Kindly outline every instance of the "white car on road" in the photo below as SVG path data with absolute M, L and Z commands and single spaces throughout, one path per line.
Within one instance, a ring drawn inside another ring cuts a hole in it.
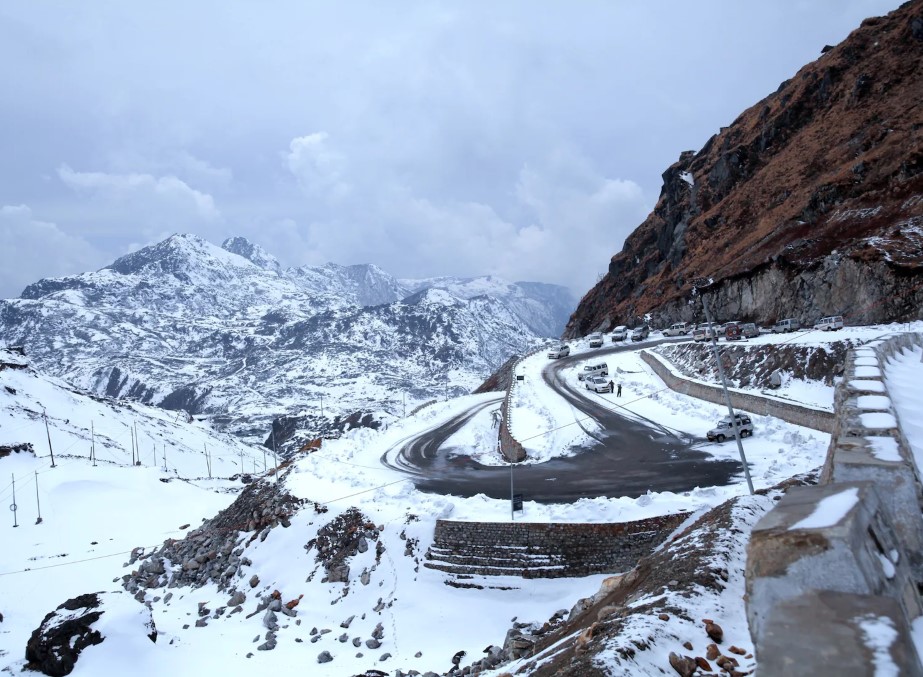
M 553 359 L 561 358 L 569 356 L 570 352 L 569 346 L 565 344 L 561 344 L 552 347 L 549 351 L 547 355 L 548 358 Z
M 592 390 L 598 393 L 607 393 L 612 392 L 613 387 L 607 379 L 599 376 L 596 376 L 585 379 L 585 389 Z

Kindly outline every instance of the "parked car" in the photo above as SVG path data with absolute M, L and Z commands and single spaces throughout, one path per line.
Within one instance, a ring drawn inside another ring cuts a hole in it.
M 745 338 L 752 338 L 760 335 L 760 329 L 753 323 L 741 323 L 740 326 L 741 335 Z
M 578 373 L 578 380 L 582 381 L 588 378 L 596 376 L 608 376 L 608 367 L 606 363 L 599 363 L 595 364 L 589 364 L 584 366 L 582 371 Z
M 772 333 L 780 333 L 793 332 L 797 330 L 802 326 L 799 320 L 795 318 L 787 318 L 789 319 L 778 320 L 772 328 Z
M 613 342 L 626 341 L 628 337 L 628 331 L 627 327 L 623 326 L 618 326 L 611 332 L 611 341 Z
M 632 330 L 631 340 L 635 342 L 647 339 L 650 333 L 650 328 L 646 324 Z
M 566 344 L 559 344 L 551 347 L 547 355 L 548 358 L 553 359 L 561 358 L 569 356 L 570 352 L 569 346 Z
M 596 332 L 589 335 L 589 348 L 595 348 L 602 347 L 603 343 L 603 338 L 601 333 Z
M 585 389 L 592 390 L 598 393 L 611 392 L 613 391 L 613 387 L 607 379 L 601 376 L 595 376 L 585 379 Z
M 663 331 L 663 335 L 673 337 L 686 335 L 692 331 L 692 324 L 685 322 L 671 324 L 673 325 Z
M 723 334 L 726 341 L 740 340 L 743 339 L 740 323 L 736 322 L 727 322 L 723 328 Z
M 717 337 L 716 330 L 716 326 L 712 323 L 704 323 L 697 326 L 692 333 L 692 337 L 694 341 L 703 341 Z
M 814 325 L 814 329 L 826 331 L 843 329 L 844 325 L 843 316 L 831 316 L 822 318 Z
M 731 417 L 728 416 L 721 419 L 715 427 L 707 432 L 707 437 L 709 441 L 724 442 L 726 439 L 735 437 L 735 432 L 733 423 Z M 737 428 L 742 439 L 746 437 L 753 435 L 754 427 L 749 416 L 745 414 L 736 413 L 735 417 L 737 420 Z

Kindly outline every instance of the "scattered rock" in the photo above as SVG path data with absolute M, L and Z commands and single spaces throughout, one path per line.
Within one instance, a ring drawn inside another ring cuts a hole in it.
M 712 668 L 709 662 L 705 658 L 699 657 L 695 657 L 695 663 L 702 671 L 707 672 L 712 672 Z
M 712 661 L 716 660 L 720 654 L 720 650 L 718 648 L 716 644 L 709 644 L 706 648 L 706 658 Z
M 723 629 L 716 623 L 710 621 L 706 623 L 705 628 L 706 634 L 716 643 L 720 644 L 723 638 Z
M 739 647 L 733 645 L 727 650 L 730 652 L 738 655 L 743 656 L 747 653 L 747 651 Z
M 681 656 L 673 652 L 669 653 L 669 661 L 672 668 L 682 677 L 691 677 L 697 668 L 696 661 L 687 656 Z
M 665 613 L 661 613 L 658 617 L 660 621 L 667 621 L 671 618 L 670 617 L 669 615 Z
M 332 661 L 333 657 L 329 651 L 324 651 L 317 655 L 317 663 L 328 663 Z
M 372 633 L 372 637 L 375 639 L 382 640 L 384 633 L 384 631 L 382 623 L 378 623 Z
M 380 662 L 383 662 L 387 660 L 391 657 L 391 653 L 384 653 L 379 659 Z
M 255 574 L 249 579 L 249 584 L 251 588 L 256 588 L 260 581 L 259 577 Z
M 227 606 L 232 607 L 238 606 L 243 604 L 246 600 L 246 594 L 242 591 L 235 591 L 227 603 Z
M 380 647 L 382 643 L 378 640 L 373 638 L 366 640 L 365 644 L 367 648 L 372 649 L 376 649 Z
M 350 626 L 356 615 L 352 615 L 354 616 L 351 616 L 340 624 L 340 628 L 348 629 Z

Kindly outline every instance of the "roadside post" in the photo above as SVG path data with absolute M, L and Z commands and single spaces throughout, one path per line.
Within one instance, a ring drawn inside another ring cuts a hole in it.
M 732 424 L 739 453 L 750 494 L 755 494 L 747 462 L 742 444 L 740 431 L 732 403 L 718 349 L 717 343 L 718 339 L 717 332 L 712 331 L 711 343 L 729 414 Z M 704 291 L 712 283 L 712 279 L 698 278 L 693 281 L 693 295 L 700 294 L 702 301 L 703 307 L 709 327 L 713 326 Z M 706 333 L 706 341 L 708 340 Z

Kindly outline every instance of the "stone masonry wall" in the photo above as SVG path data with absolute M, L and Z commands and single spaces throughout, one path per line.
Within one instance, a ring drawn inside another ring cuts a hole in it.
M 622 572 L 633 568 L 641 557 L 649 554 L 688 517 L 687 512 L 624 523 L 530 523 L 524 522 L 492 523 L 437 520 L 433 544 L 427 553 L 425 566 L 453 573 L 488 575 L 517 575 L 530 578 L 578 577 L 592 574 Z
M 832 412 L 787 402 L 764 396 L 753 395 L 729 389 L 733 406 L 740 409 L 754 414 L 772 416 L 788 422 L 828 433 L 833 432 L 835 416 Z M 680 393 L 721 405 L 725 404 L 725 397 L 721 387 L 700 382 L 679 376 L 658 356 L 645 350 L 638 353 L 641 357 L 665 383 L 671 389 Z

